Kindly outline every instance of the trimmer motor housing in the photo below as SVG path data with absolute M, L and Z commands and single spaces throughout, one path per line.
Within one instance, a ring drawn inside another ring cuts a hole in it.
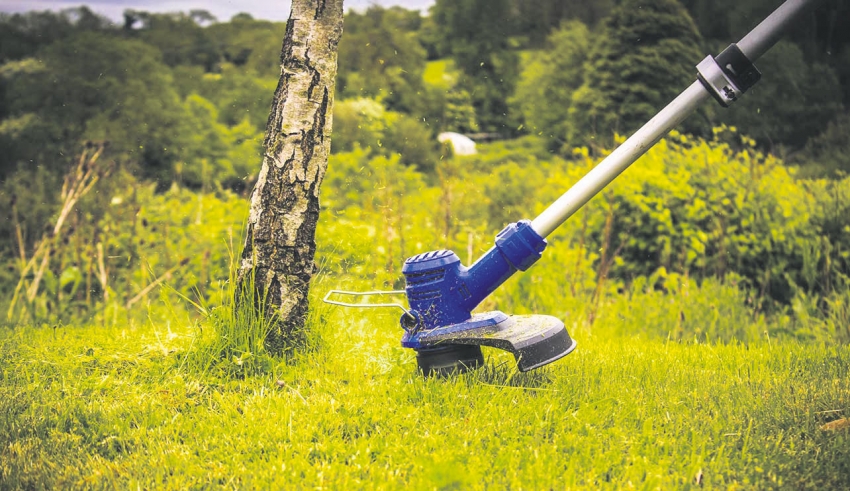
M 491 346 L 512 352 L 517 359 L 519 369 L 524 371 L 533 369 L 566 355 L 575 348 L 575 341 L 570 338 L 560 320 L 550 316 L 508 316 L 498 311 L 473 315 L 472 310 L 516 271 L 525 271 L 539 259 L 546 246 L 546 240 L 534 231 L 527 219 L 509 225 L 496 236 L 495 246 L 469 268 L 463 266 L 455 252 L 440 250 L 420 254 L 407 259 L 402 269 L 406 282 L 405 292 L 411 309 L 401 317 L 401 325 L 406 330 L 401 342 L 404 347 L 417 349 L 419 365 L 426 375 L 474 369 L 484 361 L 479 346 Z

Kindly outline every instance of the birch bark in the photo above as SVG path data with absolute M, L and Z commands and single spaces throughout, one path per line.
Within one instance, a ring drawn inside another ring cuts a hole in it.
M 246 236 L 239 271 L 237 292 L 251 291 L 255 307 L 263 302 L 267 312 L 274 312 L 276 316 L 275 326 L 266 341 L 267 348 L 274 353 L 280 353 L 295 340 L 303 329 L 307 314 L 309 284 L 316 268 L 314 261 L 316 227 L 319 216 L 319 191 L 327 166 L 330 143 L 335 80 L 337 69 L 337 50 L 343 27 L 343 0 L 293 0 L 282 46 L 280 79 L 274 96 L 266 130 L 262 168 L 252 194 Z

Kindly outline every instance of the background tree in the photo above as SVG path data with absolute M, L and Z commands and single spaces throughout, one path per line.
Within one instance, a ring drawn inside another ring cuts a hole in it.
M 140 41 L 123 39 L 101 32 L 85 32 L 44 47 L 35 54 L 37 69 L 25 72 L 13 78 L 6 89 L 9 116 L 20 119 L 32 116 L 9 143 L 10 152 L 0 156 L 0 168 L 12 169 L 16 161 L 35 162 L 58 170 L 64 168 L 65 156 L 74 155 L 80 140 L 110 141 L 110 151 L 140 164 L 146 175 L 162 177 L 170 171 L 180 146 L 178 127 L 182 117 L 182 108 L 178 97 L 172 86 L 172 77 L 156 49 Z
M 338 85 L 341 98 L 370 97 L 379 99 L 388 109 L 405 112 L 417 112 L 422 110 L 423 75 L 426 53 L 415 36 L 422 22 L 418 12 L 397 8 L 386 9 L 373 5 L 361 14 L 351 10 L 345 17 L 346 35 L 340 44 Z
M 850 174 L 850 112 L 845 112 L 832 121 L 827 127 L 823 133 L 809 140 L 802 153 L 793 160 L 797 163 L 808 165 L 803 172 L 808 175 L 836 177 L 841 177 Z
M 608 16 L 615 3 L 615 0 L 513 0 L 513 8 L 517 15 L 516 29 L 517 35 L 526 36 L 531 46 L 542 46 L 546 41 L 547 35 L 557 28 L 564 22 L 570 20 L 578 21 L 590 27 L 594 27 L 603 19 Z
M 519 60 L 517 52 L 511 49 L 510 37 L 514 32 L 513 21 L 514 17 L 510 0 L 437 0 L 431 12 L 435 23 L 446 40 L 457 65 L 463 74 L 459 85 L 470 93 L 480 127 L 483 131 L 511 133 L 516 129 L 516 122 L 509 112 L 507 99 L 514 91 L 519 72 Z
M 343 15 L 343 0 L 294 0 L 292 5 L 282 47 L 280 81 L 274 97 L 266 130 L 263 163 L 252 197 L 246 237 L 239 273 L 240 293 L 246 285 L 253 287 L 252 297 L 241 301 L 264 302 L 268 312 L 276 316 L 275 327 L 267 339 L 267 346 L 271 352 L 281 352 L 301 333 L 307 316 L 309 284 L 315 270 L 315 234 L 319 211 L 319 189 L 326 169 L 330 143 L 338 45 L 342 35 Z
M 365 98 L 356 98 L 336 102 L 334 109 L 334 134 L 332 148 L 334 153 L 352 151 L 357 147 L 370 150 L 375 154 L 391 157 L 397 155 L 400 162 L 406 165 L 414 165 L 421 170 L 433 170 L 434 163 L 438 160 L 438 143 L 428 128 L 415 118 L 406 114 L 387 110 L 375 99 Z
M 230 22 L 213 24 L 205 28 L 208 32 L 210 38 L 218 44 L 224 62 L 229 63 L 249 74 L 255 76 L 277 78 L 279 70 L 280 54 L 278 45 L 285 29 L 285 23 L 253 19 L 249 14 L 242 13 L 234 16 Z M 269 106 L 269 101 L 265 100 L 263 113 Z
M 594 37 L 595 44 L 585 71 L 586 75 L 583 86 L 574 94 L 572 106 L 569 111 L 570 126 L 566 138 L 570 145 L 597 144 L 609 147 L 612 133 L 628 134 L 647 121 L 694 79 L 694 66 L 703 56 L 700 47 L 701 38 L 687 11 L 675 0 L 661 0 L 654 2 L 645 2 L 638 0 L 624 0 L 605 21 L 601 33 Z
M 524 67 L 515 95 L 510 101 L 523 115 L 527 131 L 534 135 L 538 135 L 547 140 L 550 149 L 557 150 L 564 144 L 564 138 L 568 130 L 567 114 L 572 103 L 573 94 L 581 85 L 584 79 L 583 66 L 587 57 L 590 44 L 590 33 L 583 23 L 576 21 L 563 23 L 561 28 L 551 33 L 547 40 L 546 49 L 536 53 Z
M 30 56 L 42 47 L 77 33 L 88 31 L 104 31 L 113 27 L 108 19 L 91 11 L 88 7 L 82 6 L 74 8 L 65 9 L 58 13 L 46 11 L 42 12 L 29 12 L 22 14 L 10 14 L 0 13 L 0 64 L 10 60 L 22 59 Z
M 796 44 L 782 40 L 755 63 L 764 75 L 762 80 L 751 89 L 741 100 L 719 115 L 723 123 L 737 126 L 741 132 L 753 137 L 764 147 L 776 152 L 780 147 L 795 149 L 802 148 L 808 140 L 824 131 L 829 123 L 842 111 L 842 92 L 839 80 L 833 69 L 826 64 L 806 59 L 802 51 Z
M 124 28 L 128 35 L 141 38 L 147 43 L 156 47 L 161 51 L 164 62 L 170 66 L 191 64 L 202 66 L 207 71 L 213 71 L 221 59 L 222 55 L 217 45 L 210 36 L 210 32 L 202 27 L 200 23 L 215 20 L 207 11 L 193 11 L 188 14 L 180 13 L 158 14 L 129 10 L 124 13 L 125 19 Z
M 783 147 L 793 152 L 801 148 L 806 140 L 825 130 L 829 122 L 836 117 L 841 107 L 850 105 L 850 2 L 842 1 L 824 2 L 793 25 L 779 44 L 766 53 L 756 64 L 764 74 L 763 78 L 742 101 L 722 113 L 723 120 L 739 126 L 742 132 L 755 137 L 762 146 L 774 150 Z M 732 41 L 740 38 L 776 7 L 776 2 L 769 0 L 682 0 L 683 5 L 688 9 L 707 43 L 709 52 L 717 53 Z

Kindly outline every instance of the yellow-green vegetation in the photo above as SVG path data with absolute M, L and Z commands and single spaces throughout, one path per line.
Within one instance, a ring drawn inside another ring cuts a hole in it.
M 322 335 L 318 349 L 247 375 L 222 378 L 187 370 L 184 362 L 196 333 L 182 325 L 92 326 L 3 330 L 0 342 L 0 489 L 123 488 L 190 489 L 206 487 L 314 489 L 427 489 L 730 488 L 841 489 L 850 485 L 850 431 L 820 429 L 824 424 L 850 416 L 850 348 L 833 344 L 803 345 L 791 342 L 753 346 L 649 341 L 606 334 L 604 325 L 593 333 L 574 331 L 580 349 L 551 367 L 525 374 L 516 373 L 507 354 L 488 350 L 485 369 L 448 379 L 423 379 L 416 372 L 412 353 L 400 347 L 394 316 L 330 311 L 311 327 Z
M 752 148 L 752 140 L 722 127 L 711 142 L 673 133 L 548 238 L 550 247 L 532 270 L 509 281 L 484 307 L 499 305 L 511 313 L 543 312 L 575 316 L 588 323 L 606 313 L 595 306 L 604 299 L 634 292 L 651 292 L 657 300 L 631 308 L 657 308 L 656 313 L 668 316 L 669 330 L 650 334 L 680 339 L 756 341 L 779 335 L 808 339 L 850 341 L 850 305 L 846 272 L 850 256 L 849 181 L 799 180 L 778 159 Z M 363 287 L 401 288 L 399 268 L 406 257 L 432 248 L 455 250 L 467 265 L 492 246 L 492 237 L 508 222 L 535 215 L 587 172 L 598 160 L 579 148 L 569 161 L 548 155 L 540 139 L 526 139 L 484 146 L 478 156 L 442 160 L 431 177 L 400 164 L 397 158 L 373 157 L 362 150 L 332 156 L 325 188 L 325 221 L 319 232 L 319 245 L 327 272 L 345 271 L 338 282 L 358 280 Z M 741 316 L 736 328 L 715 328 L 715 319 L 733 314 Z M 642 332 L 641 326 L 625 323 L 623 333 Z M 701 287 L 713 292 L 710 299 L 697 293 Z
M 324 213 L 318 233 L 320 277 L 314 288 L 313 312 L 304 344 L 281 359 L 267 356 L 261 342 L 269 320 L 246 306 L 234 309 L 232 284 L 225 279 L 246 203 L 224 190 L 206 194 L 117 186 L 95 199 L 116 216 L 135 213 L 136 219 L 109 219 L 108 251 L 130 251 L 145 259 L 146 269 L 113 261 L 109 301 L 90 299 L 98 308 L 58 318 L 48 302 L 72 298 L 66 290 L 42 294 L 20 314 L 31 320 L 0 332 L 0 488 L 358 488 L 467 489 L 486 488 L 842 488 L 850 485 L 850 435 L 842 422 L 850 415 L 849 297 L 842 279 L 843 234 L 820 234 L 816 226 L 841 223 L 844 181 L 796 181 L 774 158 L 760 154 L 734 133 L 720 130 L 717 135 L 738 143 L 705 142 L 674 134 L 555 234 L 543 259 L 526 274 L 515 277 L 480 307 L 514 313 L 545 313 L 561 317 L 580 346 L 575 353 L 544 369 L 521 375 L 509 354 L 487 349 L 484 369 L 445 379 L 422 379 L 411 351 L 401 348 L 397 313 L 330 308 L 317 301 L 331 287 L 399 288 L 401 259 L 430 248 L 450 246 L 467 262 L 486 250 L 503 221 L 536 209 L 580 176 L 593 159 L 579 149 L 571 161 L 549 157 L 540 141 L 530 139 L 485 146 L 477 157 L 444 159 L 429 176 L 388 157 L 357 148 L 333 157 L 323 192 Z M 183 267 L 128 309 L 125 301 L 174 261 Z M 782 267 L 789 301 L 758 283 L 767 270 Z M 76 255 L 74 243 L 58 247 L 53 259 Z M 790 259 L 782 263 L 759 262 L 765 256 Z
M 424 81 L 431 85 L 448 91 L 456 81 L 457 75 L 453 60 L 449 59 L 441 59 L 439 60 L 429 61 L 425 66 L 423 77 Z
M 608 314 L 598 306 L 608 299 L 639 293 L 654 296 L 652 302 L 631 306 L 667 316 L 666 331 L 647 330 L 648 335 L 680 340 L 753 342 L 779 336 L 805 340 L 850 342 L 850 296 L 846 271 L 850 265 L 850 180 L 799 180 L 781 161 L 752 147 L 752 140 L 721 128 L 712 142 L 673 133 L 549 238 L 550 247 L 535 268 L 505 285 L 482 308 L 498 306 L 511 313 L 543 312 L 571 317 L 589 325 Z M 39 256 L 13 257 L 0 273 L 9 294 L 1 299 L 5 323 L 59 326 L 163 316 L 156 287 L 164 283 L 187 300 L 217 306 L 229 297 L 226 275 L 240 247 L 247 201 L 223 188 L 196 193 L 176 185 L 158 192 L 154 183 L 143 185 L 124 172 L 104 177 L 103 190 L 80 197 L 71 216 Z M 589 170 L 597 159 L 580 148 L 567 160 L 547 154 L 542 139 L 528 138 L 483 146 L 478 156 L 443 159 L 425 173 L 400 159 L 358 147 L 333 155 L 322 191 L 323 212 L 317 238 L 320 270 L 341 285 L 367 289 L 403 287 L 399 268 L 406 257 L 435 248 L 453 249 L 468 265 L 492 245 L 493 236 L 508 222 L 535 215 Z M 38 207 L 37 194 L 20 196 L 12 216 Z M 716 320 L 734 314 L 741 320 L 732 328 L 718 327 Z M 622 323 L 624 333 L 642 332 L 641 327 Z M 26 262 L 38 265 L 19 274 Z M 39 274 L 41 279 L 37 289 L 31 286 Z
M 478 310 L 557 315 L 580 344 L 575 354 L 542 369 L 521 375 L 509 354 L 488 349 L 482 370 L 443 379 L 423 379 L 416 371 L 415 354 L 400 347 L 399 312 L 347 310 L 319 302 L 329 288 L 401 290 L 403 259 L 431 249 L 454 249 L 467 265 L 492 246 L 494 235 L 509 222 L 533 217 L 598 163 L 621 133 L 639 124 L 693 79 L 692 67 L 704 53 L 724 47 L 764 13 L 756 0 L 663 2 L 655 9 L 636 9 L 640 2 L 536 0 L 437 0 L 430 13 L 375 6 L 346 15 L 334 109 L 333 152 L 322 189 L 311 316 L 301 338 L 280 357 L 269 357 L 263 341 L 275 318 L 246 304 L 236 306 L 233 280 L 250 192 L 257 178 L 269 103 L 280 73 L 280 42 L 286 26 L 241 15 L 221 23 L 204 11 L 166 14 L 126 11 L 122 27 L 84 7 L 53 13 L 0 14 L 0 346 L 0 490 L 85 488 L 409 489 L 850 489 L 850 186 L 848 154 L 848 36 L 848 20 L 835 1 L 817 16 L 835 21 L 829 35 L 805 21 L 759 63 L 765 78 L 728 112 L 705 106 L 549 237 L 549 247 L 535 267 L 503 284 Z M 447 130 L 503 140 L 479 145 L 477 156 L 456 157 L 435 138 Z

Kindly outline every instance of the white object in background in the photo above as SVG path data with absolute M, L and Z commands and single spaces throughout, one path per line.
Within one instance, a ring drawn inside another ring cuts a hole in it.
M 453 132 L 443 132 L 438 135 L 438 142 L 443 143 L 450 142 L 455 155 L 475 155 L 477 152 L 475 142 L 467 136 Z

